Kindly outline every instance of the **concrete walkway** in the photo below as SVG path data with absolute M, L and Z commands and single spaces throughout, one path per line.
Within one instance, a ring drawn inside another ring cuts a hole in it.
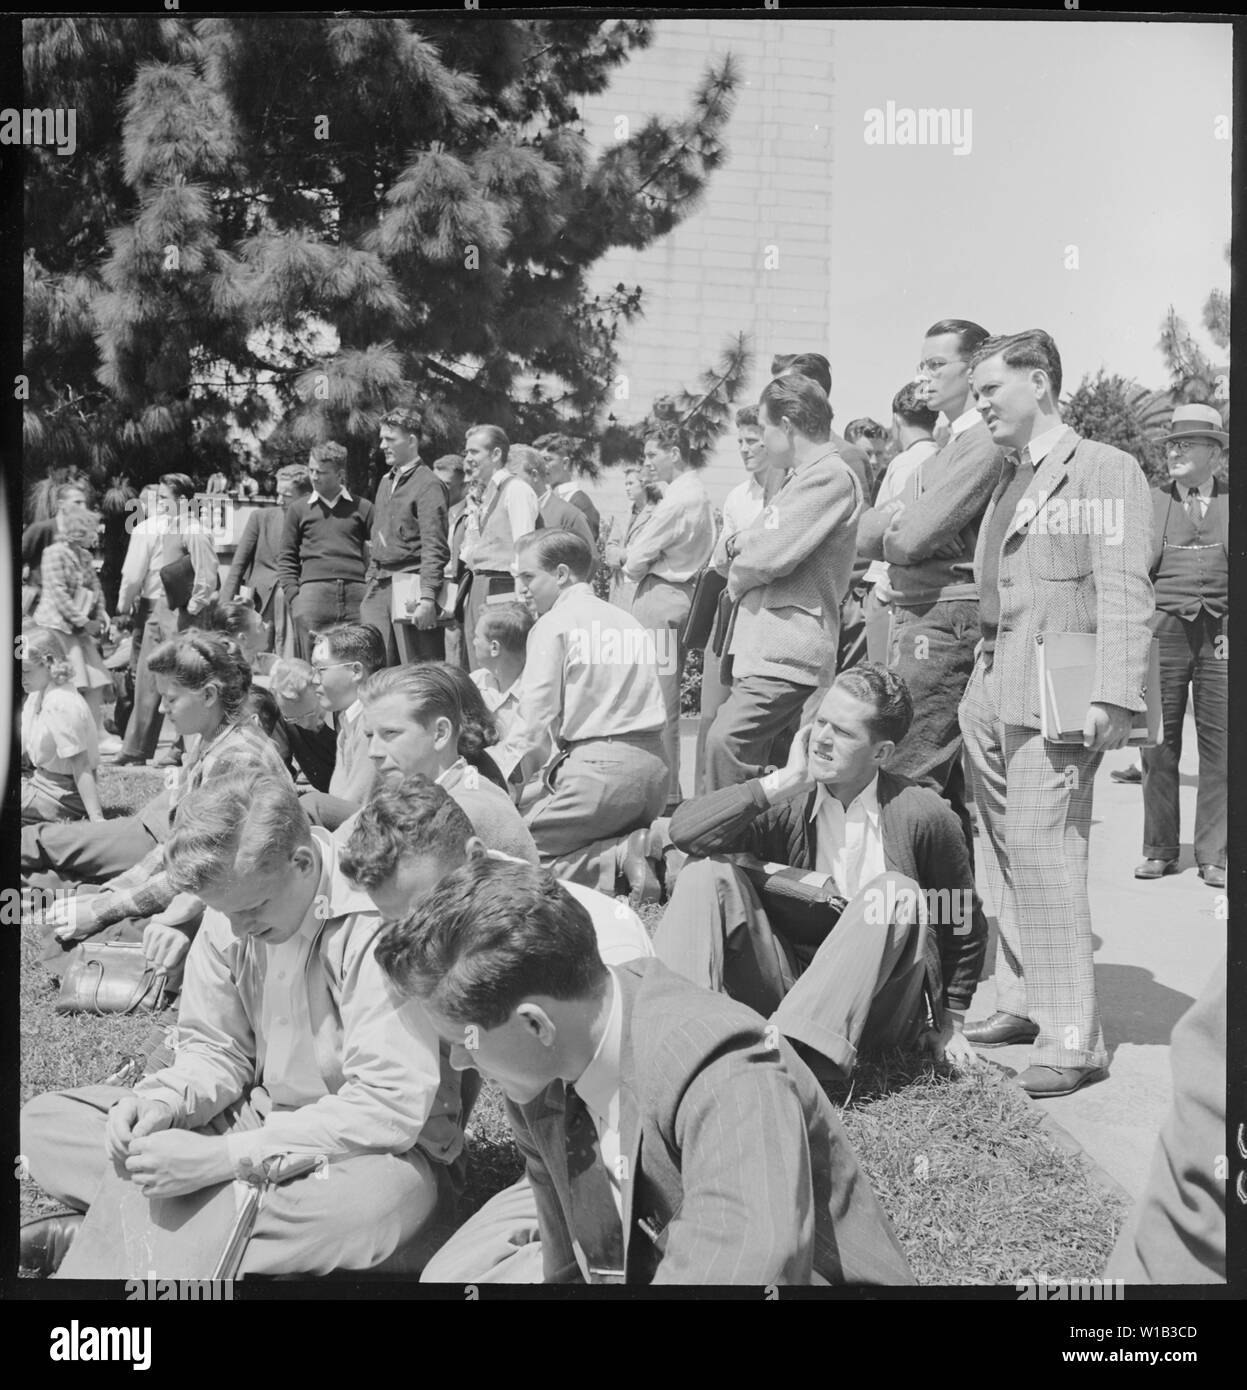
M 1089 886 L 1096 942 L 1096 981 L 1110 1062 L 1109 1079 L 1062 1098 L 1038 1102 L 1132 1197 L 1138 1197 L 1147 1181 L 1157 1134 L 1172 1101 L 1168 1043 L 1174 1025 L 1202 990 L 1214 970 L 1223 968 L 1227 937 L 1223 895 L 1199 880 L 1191 847 L 1198 762 L 1193 721 L 1188 719 L 1184 733 L 1181 772 L 1182 872 L 1156 881 L 1135 880 L 1133 870 L 1142 859 L 1142 793 L 1140 787 L 1112 782 L 1110 771 L 1129 766 L 1137 756 L 1132 750 L 1106 754 L 1096 779 L 1090 849 Z M 1017 1072 L 1027 1067 L 1029 1049 L 1020 1046 L 988 1050 L 984 1056 Z M 969 1017 L 985 1018 L 995 1008 L 995 981 L 989 977 L 980 985 Z M 994 968 L 990 954 L 986 973 Z
M 1190 846 L 1198 762 L 1193 720 L 1188 719 L 1184 735 L 1181 796 L 1184 871 L 1150 883 L 1134 879 L 1133 870 L 1142 859 L 1142 788 L 1112 782 L 1110 771 L 1129 766 L 1139 756 L 1132 750 L 1106 754 L 1096 779 L 1090 850 L 1090 894 L 1096 938 L 1096 980 L 1110 1060 L 1109 1079 L 1063 1098 L 1037 1103 L 1084 1148 L 1090 1158 L 1136 1199 L 1145 1185 L 1157 1135 L 1172 1100 L 1168 1042 L 1174 1025 L 1224 961 L 1227 925 L 1219 894 L 1199 880 Z M 994 932 L 984 980 L 980 985 L 968 1017 L 981 1020 L 995 1009 Z M 685 796 L 691 795 L 696 721 L 682 721 L 682 782 Z M 1027 1067 L 1029 1048 L 1019 1046 L 984 1051 L 984 1058 L 1017 1073 Z

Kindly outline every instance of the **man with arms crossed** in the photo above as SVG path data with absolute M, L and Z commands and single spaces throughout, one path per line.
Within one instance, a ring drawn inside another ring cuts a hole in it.
M 855 478 L 829 443 L 831 409 L 818 383 L 801 376 L 788 376 L 771 381 L 760 396 L 759 411 L 768 458 L 779 463 L 792 462 L 788 477 L 765 511 L 747 528 L 724 543 L 730 563 L 727 592 L 737 603 L 729 649 L 732 659 L 732 688 L 706 738 L 706 790 L 711 791 L 750 779 L 784 757 L 810 695 L 834 676 L 841 604 L 846 594 L 855 556 L 857 520 L 863 501 Z
M 958 708 L 973 666 L 980 635 L 978 593 L 972 571 L 978 529 L 1004 464 L 1004 454 L 970 400 L 970 356 L 990 336 L 981 326 L 968 320 L 944 319 L 930 326 L 924 339 L 918 378 L 925 386 L 926 404 L 949 419 L 952 434 L 947 444 L 922 464 L 917 490 L 864 512 L 858 527 L 858 553 L 887 562 L 894 607 L 888 664 L 905 680 L 915 704 L 915 725 L 895 756 L 892 771 L 939 790 L 957 815 L 973 857 L 973 832 L 966 804 Z

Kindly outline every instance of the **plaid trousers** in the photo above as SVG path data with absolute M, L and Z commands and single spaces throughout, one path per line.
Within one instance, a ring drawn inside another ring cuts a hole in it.
M 998 915 L 999 945 L 996 969 L 998 1009 L 1035 1022 L 1040 1030 L 1030 1057 L 1033 1064 L 1064 1067 L 1105 1065 L 1107 1061 L 1095 987 L 1090 908 L 1087 887 L 1087 861 L 1094 778 L 1102 756 L 1078 746 L 1047 744 L 1036 729 L 1002 723 L 998 714 L 998 676 L 987 657 L 978 658 L 958 714 L 969 757 L 975 797 L 987 843 L 982 858 L 988 896 Z

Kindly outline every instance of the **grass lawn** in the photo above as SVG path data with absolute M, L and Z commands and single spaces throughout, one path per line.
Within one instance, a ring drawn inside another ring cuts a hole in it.
M 1042 1127 L 1044 1114 L 995 1066 L 959 1077 L 918 1057 L 895 1054 L 862 1062 L 852 1083 L 833 1095 L 858 1158 L 893 1223 L 919 1283 L 953 1285 L 1012 1283 L 1027 1276 L 1070 1279 L 1098 1277 L 1126 1214 L 1123 1198 L 1101 1182 L 1083 1159 L 1056 1144 Z M 23 929 L 21 969 L 22 1100 L 45 1090 L 96 1082 L 115 1070 L 122 1058 L 138 1050 L 154 1026 L 152 1017 L 58 1017 L 53 1011 L 55 984 L 39 964 L 36 932 Z M 468 1130 L 470 1157 L 466 1215 L 519 1176 L 520 1166 L 495 1087 L 485 1084 Z M 110 814 L 125 814 L 160 786 L 160 775 L 148 770 L 104 769 L 100 793 Z M 28 1180 L 22 1184 L 22 1219 L 57 1208 Z M 651 930 L 659 912 L 645 912 Z

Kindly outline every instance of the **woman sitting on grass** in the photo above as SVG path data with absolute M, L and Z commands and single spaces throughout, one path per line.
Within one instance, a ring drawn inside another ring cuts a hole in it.
M 495 731 L 479 691 L 466 672 L 445 662 L 426 662 L 376 671 L 359 687 L 370 754 L 386 782 L 422 773 L 446 790 L 463 809 L 486 847 L 538 864 L 536 846 L 515 805 L 500 784 L 502 779 L 484 747 Z M 348 839 L 357 817 L 352 815 L 334 834 L 340 844 Z
M 22 752 L 32 765 L 33 773 L 21 782 L 21 818 L 23 824 L 51 821 L 104 821 L 95 774 L 99 761 L 97 729 L 90 708 L 73 685 L 73 669 L 54 634 L 38 629 L 24 633 L 21 642 L 21 671 L 23 688 L 27 693 L 21 716 Z
M 163 642 L 151 654 L 149 666 L 162 700 L 162 711 L 188 743 L 184 765 L 168 770 L 165 790 L 135 814 L 99 826 L 43 824 L 22 831 L 22 875 L 50 871 L 76 883 L 103 883 L 103 890 L 57 903 L 52 919 L 57 939 L 66 946 L 127 919 L 149 919 L 140 931 L 150 961 L 171 968 L 181 963 L 202 913 L 202 904 L 190 894 L 175 894 L 164 871 L 163 849 L 178 802 L 208 778 L 236 769 L 268 771 L 289 778 L 278 752 L 247 707 L 252 673 L 238 644 L 222 634 L 191 629 Z M 137 939 L 141 926 L 129 925 L 117 935 Z

